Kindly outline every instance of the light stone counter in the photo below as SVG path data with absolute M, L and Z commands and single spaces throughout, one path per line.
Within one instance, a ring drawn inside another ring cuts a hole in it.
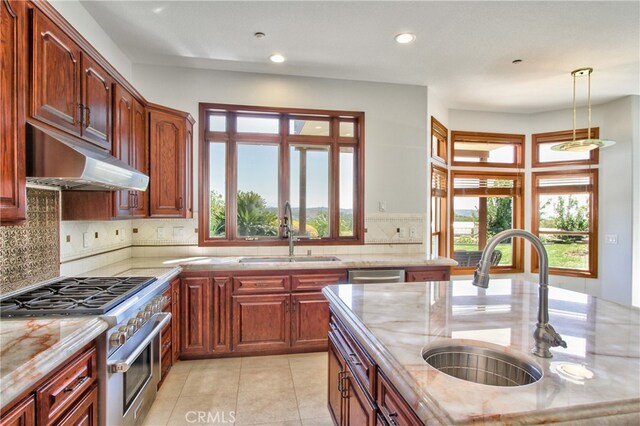
M 330 286 L 323 291 L 336 312 L 420 417 L 428 424 L 521 424 L 554 423 L 602 425 L 607 424 L 640 424 L 640 310 L 578 293 L 550 287 L 550 322 L 567 342 L 568 348 L 553 348 L 553 359 L 542 359 L 530 354 L 537 311 L 537 284 L 514 280 L 494 279 L 486 290 L 476 288 L 468 281 L 420 283 Z M 540 382 L 518 387 L 499 387 L 466 382 L 438 371 L 423 361 L 422 352 L 427 345 L 444 343 L 452 339 L 501 350 L 519 356 L 538 366 L 544 374 Z
M 458 264 L 450 258 L 440 257 L 431 257 L 424 254 L 363 254 L 361 255 L 334 255 L 340 260 L 336 261 L 292 262 L 272 262 L 240 263 L 240 256 L 217 257 L 192 257 L 132 258 L 90 271 L 86 273 L 93 276 L 102 275 L 118 275 L 129 269 L 156 268 L 171 268 L 179 266 L 184 271 L 236 271 L 298 269 L 340 269 L 426 267 L 430 266 L 437 267 L 450 267 Z M 286 258 L 286 256 L 273 256 L 280 258 Z M 259 256 L 243 256 L 247 257 L 261 257 Z
M 71 356 L 108 329 L 108 324 L 95 316 L 89 317 L 75 317 L 28 319 L 1 319 L 0 327 L 0 403 L 3 408 L 23 392 L 30 388 L 41 379 L 67 360 Z

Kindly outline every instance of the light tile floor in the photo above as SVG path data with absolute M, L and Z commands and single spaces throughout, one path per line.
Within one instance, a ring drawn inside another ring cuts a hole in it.
M 333 424 L 327 408 L 327 352 L 305 354 L 180 361 L 173 366 L 143 424 L 151 426 L 168 425 L 214 425 L 218 424 L 253 425 L 305 425 L 328 426 Z

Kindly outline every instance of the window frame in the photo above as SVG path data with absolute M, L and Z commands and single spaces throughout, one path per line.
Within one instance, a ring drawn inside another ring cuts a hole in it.
M 598 266 L 598 168 L 593 168 L 584 169 L 553 171 L 537 171 L 532 172 L 531 208 L 533 213 L 539 211 L 539 194 L 559 194 L 586 193 L 590 194 L 589 201 L 589 268 L 585 270 L 570 268 L 559 268 L 549 266 L 549 274 L 555 275 L 586 278 L 597 278 Z M 570 177 L 578 175 L 589 176 L 592 183 L 586 188 L 582 185 L 570 185 L 539 188 L 538 182 L 539 178 L 558 177 Z M 539 218 L 538 214 L 531 214 L 531 232 L 540 238 L 539 223 Z M 531 258 L 531 272 L 538 272 L 538 256 L 532 249 Z M 559 232 L 543 232 L 543 234 L 559 234 Z M 574 191 L 566 191 L 567 187 Z
M 525 140 L 525 135 L 521 134 L 487 133 L 483 132 L 451 131 L 450 144 L 451 142 L 451 166 L 461 166 L 479 168 L 524 168 L 525 162 L 524 148 Z M 479 143 L 488 143 L 514 146 L 514 163 L 482 162 L 460 161 L 455 160 L 455 148 L 456 142 Z
M 448 129 L 433 116 L 431 116 L 431 139 L 430 143 L 431 151 L 431 158 L 441 162 L 446 165 L 448 158 L 448 149 L 449 145 L 448 140 Z M 433 145 L 433 140 L 435 137 L 437 140 L 437 146 L 434 152 Z
M 535 168 L 574 165 L 597 165 L 599 162 L 599 149 L 595 149 L 591 150 L 589 159 L 579 160 L 569 160 L 545 162 L 541 162 L 539 158 L 539 145 L 554 142 L 560 143 L 573 140 L 573 130 L 564 130 L 544 133 L 532 134 L 532 167 Z M 587 137 L 587 128 L 576 129 L 576 139 L 583 139 Z M 591 128 L 591 138 L 599 138 L 599 128 Z
M 505 195 L 503 190 L 499 191 L 497 187 L 493 191 L 489 188 L 472 190 L 466 189 L 455 189 L 455 177 L 466 177 L 484 179 L 503 179 L 514 180 L 513 196 L 513 216 L 512 229 L 524 229 L 524 173 L 517 171 L 494 171 L 472 170 L 451 170 L 449 185 L 449 210 L 451 219 L 449 229 L 449 256 L 454 259 L 454 239 L 455 197 L 467 195 L 472 196 L 492 195 L 496 196 Z M 514 239 L 512 257 L 512 264 L 508 266 L 490 266 L 490 273 L 519 273 L 524 272 L 524 245 L 522 239 Z M 470 275 L 476 270 L 476 266 L 456 266 L 451 269 L 451 275 Z
M 446 247 L 448 239 L 447 230 L 447 221 L 449 190 L 449 185 L 447 169 L 439 165 L 431 164 L 431 194 L 430 198 L 438 197 L 441 199 L 440 212 L 440 226 L 438 230 L 434 232 L 432 226 L 434 219 L 433 203 L 431 203 L 430 214 L 430 221 L 431 239 L 429 242 L 429 247 L 433 247 L 432 242 L 434 235 L 438 235 L 438 253 L 432 253 L 432 255 L 445 256 L 447 255 Z M 434 184 L 434 174 L 439 174 L 444 177 L 444 195 L 436 195 L 435 192 L 441 188 L 436 188 Z
M 290 168 L 289 150 L 291 145 L 300 144 L 330 146 L 329 171 L 329 185 L 330 237 L 320 239 L 300 238 L 295 245 L 364 245 L 364 112 L 257 106 L 211 103 L 199 103 L 200 128 L 199 133 L 199 191 L 198 246 L 272 246 L 287 245 L 280 228 L 276 237 L 260 237 L 256 240 L 238 237 L 236 228 L 237 208 L 236 198 L 237 192 L 237 144 L 242 143 L 266 143 L 279 145 L 278 175 L 279 179 L 278 196 L 278 215 L 281 219 L 285 202 L 289 198 L 290 184 L 289 174 Z M 225 237 L 209 237 L 210 218 L 209 173 L 209 142 L 225 142 L 225 218 Z M 340 216 L 340 175 L 339 155 L 341 147 L 352 147 L 354 151 L 353 186 L 353 236 L 339 236 Z M 237 133 L 235 116 L 239 115 L 261 117 L 275 115 L 279 117 L 279 134 L 249 133 Z M 330 119 L 330 136 L 302 135 L 289 135 L 289 118 L 297 119 L 301 117 L 312 119 Z M 221 114 L 226 117 L 226 127 L 224 132 L 208 131 L 209 114 Z M 339 128 L 341 121 L 354 123 L 354 133 L 352 137 L 340 136 Z

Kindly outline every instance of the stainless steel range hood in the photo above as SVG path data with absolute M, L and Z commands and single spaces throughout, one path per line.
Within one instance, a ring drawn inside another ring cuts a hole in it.
M 129 189 L 143 191 L 147 189 L 149 178 L 145 175 L 104 151 L 57 131 L 42 128 L 32 124 L 27 124 L 27 181 L 38 184 L 59 187 L 64 190 L 80 190 L 97 191 Z

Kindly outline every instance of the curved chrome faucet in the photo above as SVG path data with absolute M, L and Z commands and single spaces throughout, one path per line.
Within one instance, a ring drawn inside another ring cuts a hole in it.
M 566 348 L 566 343 L 549 323 L 548 302 L 548 258 L 547 253 L 542 243 L 538 237 L 526 231 L 518 229 L 509 229 L 501 232 L 494 236 L 487 244 L 483 252 L 477 269 L 474 274 L 473 285 L 483 288 L 488 288 L 490 276 L 488 272 L 491 265 L 490 261 L 493 253 L 499 243 L 506 238 L 515 237 L 521 237 L 529 241 L 537 251 L 539 262 L 539 290 L 538 317 L 535 330 L 533 335 L 535 342 L 535 346 L 532 350 L 532 353 L 540 357 L 549 358 L 553 356 L 548 348 L 559 346 Z
M 294 249 L 293 224 L 293 217 L 290 203 L 288 200 L 285 204 L 283 217 L 281 221 L 281 228 L 283 228 L 283 238 L 288 238 L 289 250 L 289 255 L 290 257 L 294 255 Z

